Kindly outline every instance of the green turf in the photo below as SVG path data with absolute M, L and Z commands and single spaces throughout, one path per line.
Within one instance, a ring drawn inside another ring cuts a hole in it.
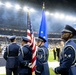
M 57 61 L 59 59 L 54 60 L 53 52 L 51 51 L 49 51 L 49 56 L 48 61 L 51 62 Z M 49 71 L 50 69 L 50 75 L 56 75 L 52 69 L 50 67 Z
M 49 71 L 50 69 L 50 75 L 56 75 L 52 69 L 50 67 Z
M 53 52 L 51 51 L 49 51 L 49 56 L 48 61 L 51 62 L 58 61 L 58 60 L 57 56 L 55 61 L 54 59 Z

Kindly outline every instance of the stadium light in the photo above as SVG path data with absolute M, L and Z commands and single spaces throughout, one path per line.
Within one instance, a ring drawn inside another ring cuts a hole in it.
M 65 19 L 69 21 L 69 20 L 73 20 L 73 17 L 71 16 L 66 16 Z
M 60 17 L 59 13 L 55 13 L 54 16 L 55 18 L 59 18 Z
M 28 11 L 28 7 L 23 7 L 23 11 L 27 12 Z
M 68 20 L 69 16 L 66 16 L 65 19 Z
M 22 8 L 17 4 L 16 6 L 15 4 L 15 9 L 18 10 Z
M 3 4 L 0 0 L 0 5 L 4 5 Z
M 30 12 L 34 12 L 36 11 L 32 8 L 28 10 L 30 10 Z
M 71 16 L 70 15 L 69 20 L 73 21 L 73 17 Z
M 64 14 L 60 14 L 60 18 L 59 16 L 60 19 L 64 19 L 65 15 L 64 17 Z
M 74 16 L 73 21 L 76 21 L 76 18 Z
M 47 10 L 45 13 L 46 15 L 50 15 L 50 14 Z
M 34 12 L 36 11 L 32 8 L 30 9 L 27 7 L 23 7 L 23 9 L 26 13 L 29 9 L 30 12 Z
M 64 14 L 58 13 L 51 13 L 47 11 L 44 13 L 47 15 L 54 16 L 55 18 L 64 19 L 68 21 L 76 21 L 76 17 L 70 16 L 65 16 Z M 12 3 L 6 2 L 4 5 L 0 0 L 0 6 L 3 5 L 7 7 L 8 8 L 14 7 L 17 11 L 18 10 L 22 9 L 18 4 L 14 6 L 12 5 L 10 4 Z M 23 11 L 28 12 L 26 11 L 30 10 L 30 12 L 34 12 L 36 11 L 32 8 L 27 7 L 23 7 Z
M 6 2 L 5 5 L 7 8 L 11 8 L 13 6 L 8 2 Z
M 52 16 L 54 16 L 54 14 L 52 13 L 49 14 Z

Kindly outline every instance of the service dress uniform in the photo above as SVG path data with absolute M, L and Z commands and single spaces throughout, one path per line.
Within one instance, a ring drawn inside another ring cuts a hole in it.
M 60 55 L 60 48 L 58 47 L 57 46 L 56 51 L 58 59 L 59 62 L 60 57 L 59 59 Z
M 27 44 L 26 44 L 23 46 L 22 47 L 20 51 L 19 58 L 19 75 L 32 75 L 32 71 L 30 67 L 28 66 L 30 62 L 31 64 L 32 56 L 32 51 L 31 47 Z M 26 42 L 28 42 L 28 39 L 26 37 L 22 37 L 22 39 Z
M 53 49 L 54 60 L 56 60 L 56 48 Z
M 76 42 L 75 44 L 74 40 L 70 39 L 68 39 L 65 43 L 64 47 L 61 53 L 60 60 L 60 66 L 56 68 L 55 67 L 55 72 L 56 74 L 67 75 L 73 75 L 71 71 L 71 69 L 73 66 L 74 65 L 75 65 L 76 58 L 75 54 L 76 56 Z M 66 33 L 70 33 L 74 34 L 75 30 L 69 26 L 67 25 L 65 28 L 65 30 L 63 32 L 65 31 Z
M 39 47 L 38 46 L 37 54 L 36 67 L 36 72 L 35 70 L 36 75 L 50 75 L 49 70 L 48 61 L 48 57 L 49 53 L 47 48 L 43 45 Z M 41 36 L 40 39 L 42 39 Z
M 19 50 L 20 46 L 15 43 L 17 42 L 13 42 L 6 47 L 6 48 L 3 56 L 6 61 L 6 75 L 12 75 L 12 71 L 13 73 L 13 75 L 18 75 L 18 58 Z M 17 37 L 13 36 L 9 38 L 11 39 L 9 40 L 13 40 Z
M 60 61 L 60 67 L 57 67 L 55 70 L 56 73 L 63 75 L 69 75 L 69 71 L 71 66 L 72 66 L 75 58 L 75 54 L 76 46 L 74 42 L 72 41 L 74 40 L 70 40 L 65 44 L 65 48 L 64 46 L 63 50 L 61 54 Z

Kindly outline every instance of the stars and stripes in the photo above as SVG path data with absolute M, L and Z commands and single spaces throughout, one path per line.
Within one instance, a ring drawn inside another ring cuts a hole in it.
M 27 36 L 29 39 L 30 40 L 29 43 L 32 48 L 32 75 L 35 75 L 36 62 L 36 47 L 35 38 L 33 32 L 32 23 L 31 25 L 30 14 L 28 10 L 27 17 Z

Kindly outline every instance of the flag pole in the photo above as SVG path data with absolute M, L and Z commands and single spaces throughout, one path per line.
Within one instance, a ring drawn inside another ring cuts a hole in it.
M 32 62 L 31 60 L 32 64 L 32 69 L 31 67 L 32 71 L 32 75 L 35 75 L 36 62 L 36 46 L 35 39 L 32 26 L 30 16 L 30 10 L 28 8 L 27 15 L 27 36 L 30 41 L 31 42 L 29 42 L 32 49 Z
M 43 9 L 44 11 L 45 7 L 45 2 L 43 2 L 42 10 Z
M 39 31 L 39 36 L 44 38 L 47 42 L 46 41 L 44 45 L 48 48 L 48 39 L 47 30 L 47 26 L 46 17 L 44 9 L 45 9 L 45 3 L 43 1 L 42 12 L 42 17 L 40 26 Z

